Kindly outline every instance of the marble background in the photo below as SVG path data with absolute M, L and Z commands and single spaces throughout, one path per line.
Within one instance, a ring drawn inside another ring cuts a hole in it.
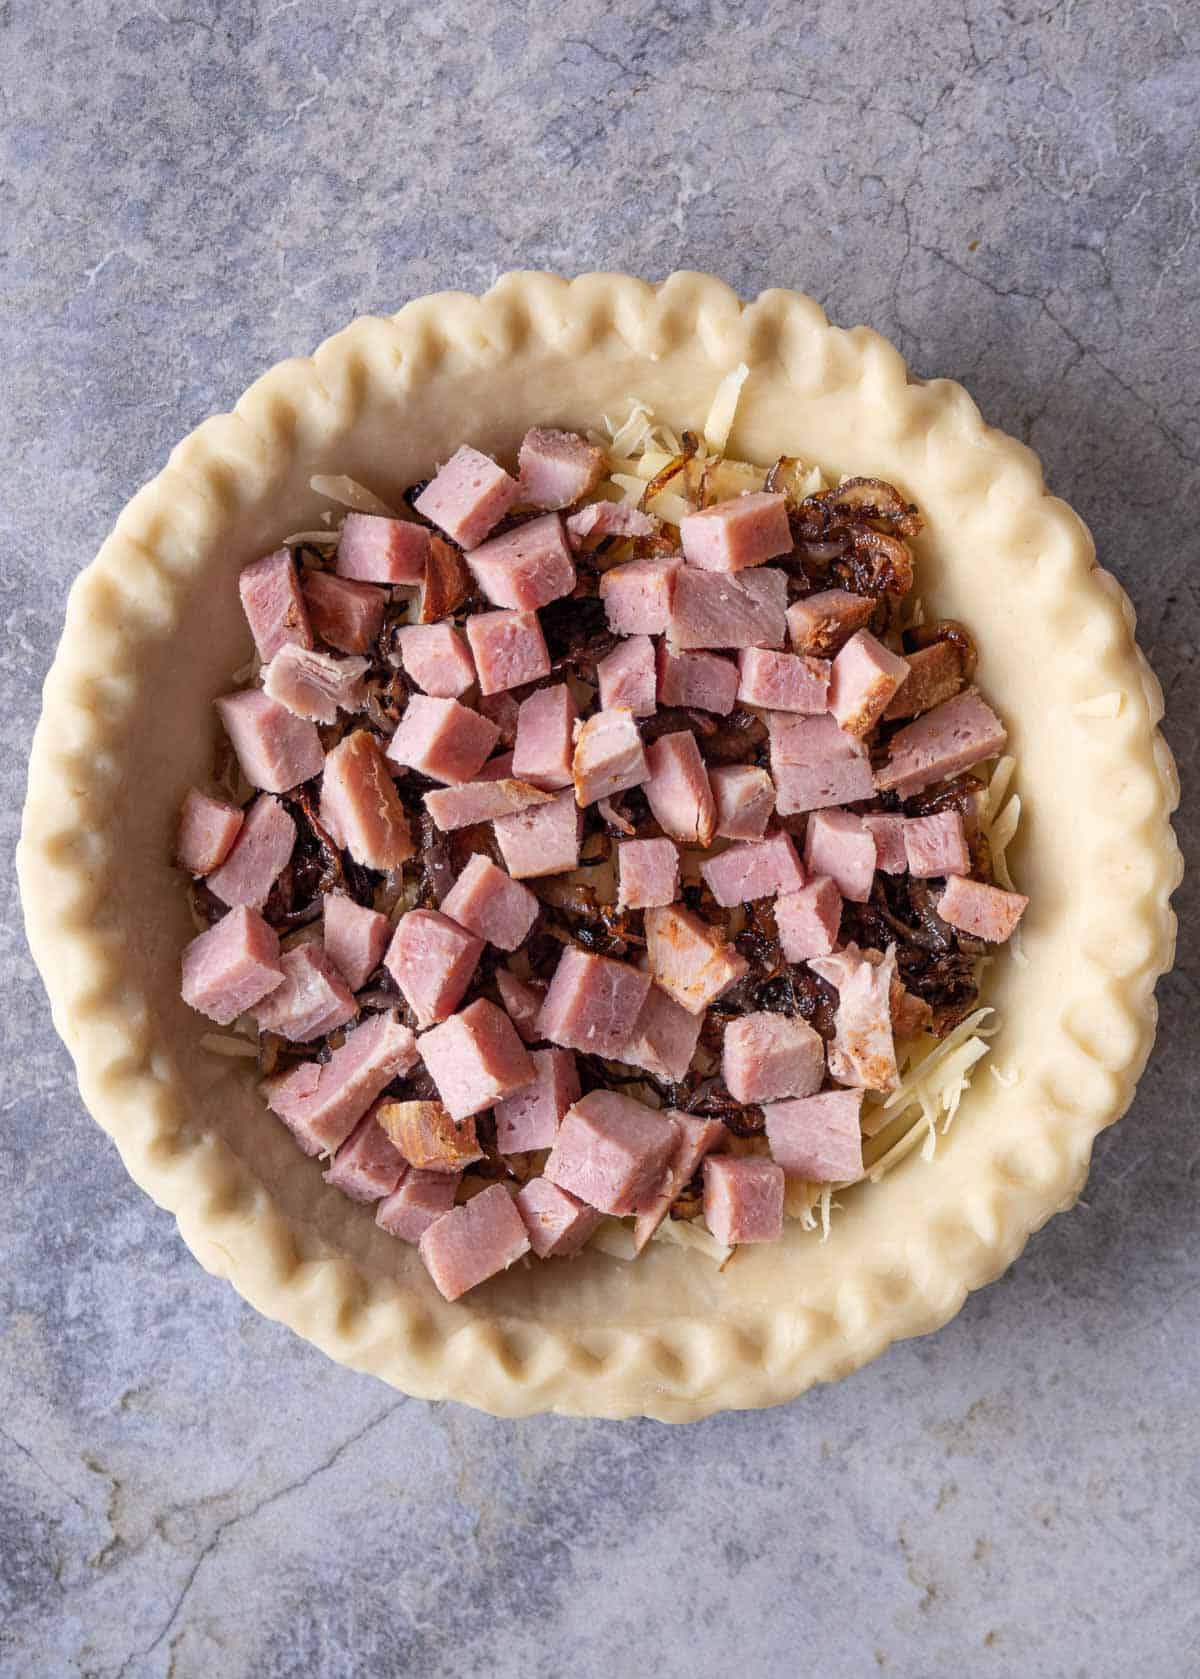
M 280 356 L 307 349 L 348 318 L 448 284 L 479 289 L 504 268 L 714 269 L 746 295 L 778 283 L 809 289 L 845 324 L 865 319 L 898 341 L 918 371 L 964 379 L 990 419 L 1032 442 L 1136 603 L 1185 779 L 1197 762 L 1198 206 L 1200 16 L 1184 3 L 881 0 L 870 6 L 722 0 L 440 0 L 328 0 L 2 0 L 1 349 L 2 832 L 7 859 L 16 833 L 27 743 L 70 580 L 173 442 Z M 11 869 L 4 870 L 0 1113 L 0 1674 L 120 1679 L 487 1675 L 492 1679 L 835 1675 L 1172 1676 L 1200 1672 L 1198 1395 L 1200 1360 L 1195 895 L 1182 894 L 1181 964 L 1161 988 L 1164 1037 L 1130 1118 L 1100 1142 L 1084 1206 L 1035 1238 L 1021 1263 L 933 1340 L 900 1347 L 846 1383 L 769 1414 L 724 1416 L 688 1429 L 547 1420 L 511 1424 L 409 1400 L 330 1364 L 202 1273 L 82 1110 L 24 944 Z

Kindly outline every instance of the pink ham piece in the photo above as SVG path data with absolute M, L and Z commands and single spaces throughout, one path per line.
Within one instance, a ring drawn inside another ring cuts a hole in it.
M 781 571 L 770 567 L 738 575 L 708 572 L 684 565 L 676 575 L 668 636 L 675 647 L 685 649 L 763 647 L 776 649 L 783 647 L 786 631 L 787 578 Z
M 518 712 L 512 773 L 517 777 L 543 789 L 552 790 L 570 786 L 575 724 L 578 720 L 578 710 L 569 688 L 563 683 L 538 690 L 522 701 Z
M 224 863 L 207 878 L 208 889 L 224 903 L 261 909 L 265 905 L 276 880 L 291 858 L 296 838 L 295 822 L 278 798 L 265 794 L 259 796 L 247 811 L 234 844 Z
M 835 1038 L 826 1051 L 831 1077 L 843 1084 L 884 1091 L 895 1089 L 898 1079 L 890 1005 L 891 987 L 896 968 L 895 947 L 890 947 L 881 963 L 870 962 L 856 946 L 850 945 L 837 954 L 809 959 L 812 970 L 837 988 L 839 995 Z
M 338 576 L 354 581 L 392 585 L 417 585 L 423 581 L 430 544 L 430 532 L 425 524 L 351 511 L 345 516 L 338 545 L 335 568 Z
M 888 874 L 898 874 L 906 872 L 908 865 L 905 837 L 906 820 L 903 816 L 890 814 L 870 814 L 862 817 L 862 823 L 875 841 L 876 851 L 876 868 Z
M 516 1206 L 502 1184 L 495 1183 L 460 1206 L 454 1207 L 425 1230 L 418 1243 L 420 1256 L 435 1286 L 447 1301 L 457 1300 L 461 1295 L 504 1270 L 531 1250 L 527 1229 Z
M 389 940 L 391 929 L 387 916 L 360 905 L 341 892 L 331 892 L 323 898 L 324 945 L 329 956 L 353 992 L 361 989 L 382 961 Z
M 838 653 L 832 664 L 828 698 L 829 710 L 843 730 L 860 737 L 868 733 L 881 716 L 908 675 L 908 663 L 882 644 L 866 629 L 857 632 Z
M 515 1203 L 528 1232 L 532 1249 L 537 1258 L 566 1257 L 578 1253 L 605 1216 L 541 1176 L 528 1181 L 516 1194 Z
M 600 579 L 599 593 L 604 605 L 609 629 L 618 634 L 657 634 L 667 631 L 670 621 L 676 580 L 682 568 L 682 559 L 673 555 L 661 555 L 632 561 L 606 571 Z
M 774 906 L 776 925 L 781 949 L 788 962 L 796 963 L 832 953 L 836 946 L 842 913 L 842 897 L 834 881 L 827 876 L 816 876 L 802 890 L 778 898 Z
M 748 766 L 716 766 L 709 770 L 708 776 L 716 809 L 716 835 L 733 840 L 753 840 L 761 838 L 775 807 L 775 786 L 766 770 Z
M 777 809 L 780 815 L 796 814 L 872 797 L 875 792 L 868 753 L 860 741 L 841 730 L 830 715 L 808 717 L 774 712 L 768 715 L 772 775 L 776 788 Z
M 267 663 L 284 644 L 291 643 L 304 647 L 313 646 L 312 632 L 294 561 L 288 549 L 282 548 L 246 566 L 239 574 L 239 596 L 261 662 Z
M 659 528 L 657 519 L 624 502 L 600 501 L 590 504 L 569 516 L 566 521 L 568 540 L 573 548 L 580 549 L 590 538 L 598 542 L 610 537 L 629 538 L 654 536 Z
M 440 831 L 451 831 L 503 817 L 550 801 L 551 795 L 521 780 L 501 776 L 495 779 L 482 779 L 427 793 L 423 798 L 426 808 Z
M 261 1089 L 269 1108 L 288 1125 L 305 1154 L 334 1153 L 358 1121 L 393 1078 L 407 1073 L 419 1058 L 414 1034 L 390 1012 L 381 1012 L 358 1026 L 324 1064 L 305 1062 L 284 1075 L 263 1081 Z
M 180 819 L 175 852 L 176 865 L 197 877 L 210 874 L 225 861 L 243 825 L 244 813 L 238 807 L 212 797 L 192 787 L 185 797 Z
M 316 725 L 297 716 L 260 690 L 250 689 L 215 700 L 215 705 L 247 781 L 253 786 L 274 793 L 287 791 L 321 773 L 324 757 Z
M 937 904 L 938 915 L 950 925 L 972 936 L 994 943 L 1004 943 L 1014 931 L 1029 901 L 1024 895 L 956 876 L 950 878 Z
M 545 1178 L 597 1210 L 619 1218 L 635 1212 L 659 1190 L 679 1133 L 668 1117 L 612 1090 L 596 1090 L 583 1097 L 564 1116 L 544 1170 Z
M 403 1158 L 416 1169 L 449 1173 L 457 1177 L 466 1166 L 483 1159 L 484 1151 L 479 1143 L 473 1117 L 460 1125 L 455 1123 L 440 1102 L 423 1100 L 401 1101 L 395 1100 L 379 1103 L 376 1110 L 379 1122 Z
M 466 554 L 466 563 L 483 596 L 495 606 L 530 612 L 572 592 L 576 579 L 575 567 L 565 537 L 562 520 L 555 512 L 522 524 Z
M 320 817 L 338 845 L 348 850 L 355 861 L 364 866 L 384 871 L 397 868 L 415 853 L 408 821 L 387 764 L 374 736 L 364 729 L 345 736 L 326 758 L 320 802 Z
M 553 1145 L 559 1124 L 569 1107 L 580 1097 L 580 1084 L 574 1056 L 570 1050 L 555 1047 L 533 1051 L 530 1057 L 535 1070 L 533 1080 L 500 1100 L 495 1106 L 496 1142 L 501 1154 L 511 1154 L 549 1148 Z
M 854 902 L 868 902 L 876 865 L 876 850 L 874 838 L 858 815 L 839 809 L 825 809 L 814 812 L 808 820 L 804 849 L 805 866 L 811 876 L 830 876 L 844 898 Z
M 495 979 L 502 1003 L 522 1040 L 527 1044 L 538 1042 L 537 1022 L 545 997 L 547 987 L 544 982 L 524 980 L 505 967 L 496 969 Z
M 569 788 L 551 798 L 549 803 L 532 806 L 494 821 L 493 830 L 508 873 L 515 879 L 531 878 L 568 871 L 578 866 L 582 831 L 582 816 L 576 804 L 573 791 Z
M 903 834 L 908 871 L 914 878 L 923 879 L 970 874 L 971 862 L 961 813 L 956 810 L 947 810 L 930 815 L 906 819 Z
M 531 891 L 517 882 L 485 856 L 477 853 L 472 856 L 442 902 L 441 912 L 481 939 L 504 951 L 514 951 L 525 941 L 539 912 L 539 902 Z
M 623 640 L 614 651 L 597 663 L 597 675 L 601 708 L 607 710 L 620 707 L 630 710 L 636 718 L 652 716 L 656 709 L 657 688 L 654 645 L 648 635 L 636 635 Z
M 181 994 L 185 1003 L 222 1025 L 229 1025 L 284 982 L 277 934 L 254 909 L 240 905 L 188 943 L 183 952 Z
M 727 1246 L 778 1241 L 782 1234 L 783 1206 L 785 1183 L 783 1169 L 773 1161 L 757 1157 L 734 1157 L 709 1154 L 703 1163 L 704 1183 L 704 1218 L 709 1230 L 717 1241 Z
M 441 698 L 457 698 L 475 682 L 475 672 L 472 657 L 460 632 L 450 623 L 408 625 L 399 630 L 397 638 L 401 659 L 406 673 L 425 694 Z
M 362 1118 L 338 1151 L 332 1164 L 323 1174 L 325 1182 L 338 1189 L 351 1199 L 366 1203 L 391 1195 L 408 1169 L 406 1162 L 375 1118 L 376 1107 Z
M 468 1118 L 494 1105 L 496 1101 L 531 1081 L 534 1076 L 534 1064 L 506 1014 L 487 999 L 478 998 L 462 1011 L 427 1032 L 418 1041 L 419 1052 L 447 1110 L 455 1121 Z
M 390 762 L 411 768 L 432 779 L 445 783 L 469 782 L 478 774 L 497 742 L 499 731 L 494 723 L 454 700 L 414 694 L 410 698 L 404 713 L 387 749 L 387 757 Z
M 909 675 L 883 714 L 886 720 L 917 716 L 953 697 L 964 687 L 964 652 L 957 642 L 948 638 L 934 642 L 907 655 Z
M 828 661 L 758 648 L 743 648 L 738 655 L 739 680 L 737 698 L 739 702 L 777 711 L 807 714 L 822 714 L 827 708 L 831 668 Z
M 764 1108 L 768 1141 L 774 1158 L 787 1177 L 798 1178 L 811 1183 L 850 1183 L 862 1177 L 863 1167 L 860 1116 L 863 1094 L 861 1088 L 831 1091 L 770 1104 Z
M 605 451 L 574 432 L 534 426 L 527 432 L 519 449 L 518 462 L 521 499 L 526 505 L 547 509 L 564 509 L 593 492 L 605 474 L 608 465 Z
M 516 742 L 519 711 L 519 704 L 515 697 L 508 692 L 502 691 L 494 695 L 479 697 L 477 710 L 495 724 L 499 730 L 499 744 L 511 748 Z
M 339 659 L 326 653 L 285 643 L 263 671 L 263 686 L 265 693 L 298 717 L 330 725 L 337 720 L 339 710 L 354 712 L 362 709 L 364 702 L 363 678 L 369 662 L 361 657 Z
M 737 697 L 738 681 L 737 667 L 731 661 L 716 654 L 702 652 L 673 654 L 665 641 L 659 643 L 657 653 L 657 690 L 659 702 L 665 706 L 692 707 L 727 716 L 733 709 Z
M 674 902 L 678 894 L 679 870 L 679 853 L 670 838 L 620 841 L 617 848 L 619 874 L 618 907 L 622 909 L 641 909 L 666 906 Z
M 328 645 L 346 653 L 359 654 L 368 652 L 378 637 L 382 626 L 387 596 L 382 589 L 340 578 L 328 572 L 310 571 L 303 576 L 302 589 L 312 626 L 317 637 Z
M 652 984 L 637 1018 L 632 1034 L 616 1059 L 674 1083 L 685 1077 L 695 1054 L 704 1018 L 684 1008 L 657 985 Z
M 484 947 L 483 940 L 438 910 L 414 909 L 401 916 L 383 962 L 416 1016 L 418 1028 L 429 1027 L 451 1015 L 471 982 Z
M 618 1058 L 631 1035 L 651 985 L 650 976 L 622 962 L 586 952 L 575 946 L 566 946 L 557 964 L 537 1025 L 540 1036 L 560 1046 L 609 1058 Z
M 745 494 L 684 516 L 679 527 L 683 553 L 688 564 L 713 572 L 729 573 L 760 565 L 765 561 L 791 552 L 794 545 L 789 525 L 786 496 L 782 493 L 759 491 Z
M 896 733 L 889 743 L 889 761 L 874 779 L 880 790 L 893 790 L 907 798 L 932 783 L 954 775 L 1002 751 L 1008 738 L 1002 723 L 976 690 L 969 689 L 931 710 Z
M 873 598 L 838 589 L 815 593 L 795 603 L 787 610 L 787 623 L 791 642 L 797 653 L 824 658 L 835 656 L 854 633 L 866 626 L 874 611 L 876 603 Z
M 516 502 L 519 495 L 519 484 L 489 457 L 468 445 L 463 445 L 440 469 L 413 503 L 415 510 L 441 530 L 463 549 L 475 549 Z
M 645 783 L 645 795 L 653 815 L 666 834 L 683 843 L 704 846 L 711 844 L 716 828 L 716 806 L 707 771 L 694 736 L 690 731 L 679 731 L 661 737 L 646 749 L 648 777 Z
M 536 612 L 518 611 L 497 611 L 474 616 L 467 620 L 466 633 L 474 659 L 481 693 L 485 695 L 520 686 L 549 675 L 550 659 Z
M 376 1224 L 391 1236 L 415 1245 L 430 1226 L 453 1207 L 460 1178 L 459 1174 L 423 1171 L 411 1167 L 405 1172 L 396 1188 L 380 1203 L 376 1215 Z
M 701 864 L 700 871 L 719 905 L 730 908 L 759 899 L 798 891 L 805 884 L 805 874 L 790 836 L 782 831 L 762 840 L 738 842 Z
M 677 1142 L 668 1164 L 664 1181 L 659 1191 L 636 1215 L 634 1229 L 635 1252 L 640 1253 L 667 1216 L 672 1205 L 693 1178 L 704 1157 L 723 1142 L 728 1134 L 720 1121 L 698 1117 L 670 1108 L 666 1115 L 676 1126 Z
M 824 1044 L 819 1035 L 802 1020 L 764 1011 L 735 1017 L 725 1029 L 721 1072 L 728 1090 L 737 1102 L 756 1104 L 809 1095 L 819 1089 L 825 1072 Z
M 272 1032 L 292 1042 L 306 1042 L 321 1037 L 352 1020 L 358 1012 L 356 1001 L 344 978 L 320 944 L 307 942 L 284 952 L 281 957 L 284 980 L 257 1005 L 254 1012 L 260 1032 Z
M 691 1013 L 699 1015 L 747 973 L 748 963 L 732 946 L 722 941 L 719 931 L 679 905 L 646 911 L 644 919 L 649 967 L 655 983 Z
M 576 735 L 572 765 L 572 774 L 577 804 L 583 807 L 645 782 L 649 773 L 644 747 L 632 712 L 625 709 L 599 710 L 583 722 Z

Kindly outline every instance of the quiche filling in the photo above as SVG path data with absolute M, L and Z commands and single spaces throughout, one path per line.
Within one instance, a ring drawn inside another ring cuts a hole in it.
M 538 426 L 525 435 L 513 472 L 466 444 L 393 510 L 349 479 L 313 481 L 349 509 L 336 529 L 302 533 L 240 573 L 240 596 L 258 654 L 241 687 L 215 702 L 225 732 L 212 787 L 187 793 L 176 850 L 201 930 L 183 952 L 183 999 L 231 1033 L 206 1036 L 207 1049 L 256 1059 L 267 1104 L 340 1192 L 376 1207 L 379 1227 L 418 1248 L 436 1287 L 451 1301 L 525 1255 L 570 1256 L 587 1244 L 629 1259 L 653 1239 L 683 1241 L 724 1262 L 739 1244 L 777 1241 L 787 1214 L 827 1226 L 833 1189 L 879 1173 L 950 1120 L 989 1031 L 977 988 L 983 961 L 1013 935 L 1028 900 L 1014 890 L 1003 856 L 1018 816 L 1003 725 L 975 684 L 975 644 L 962 624 L 927 621 L 912 594 L 919 511 L 895 485 L 859 477 L 828 487 L 817 471 L 785 457 L 767 469 L 725 455 L 743 369 L 722 382 L 703 434 L 671 435 L 638 403 L 620 425 L 586 436 Z

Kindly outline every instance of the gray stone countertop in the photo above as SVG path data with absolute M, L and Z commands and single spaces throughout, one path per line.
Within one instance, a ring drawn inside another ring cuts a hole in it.
M 963 379 L 991 421 L 1032 442 L 1139 609 L 1141 640 L 1167 691 L 1169 736 L 1185 778 L 1182 836 L 1196 817 L 1200 323 L 1198 296 L 1200 17 L 1184 3 L 878 2 L 511 1 L 5 0 L 0 6 L 2 353 L 3 825 L 7 855 L 16 836 L 27 746 L 70 581 L 174 442 L 278 358 L 308 348 L 350 318 L 447 285 L 478 289 L 506 268 L 712 269 L 746 296 L 772 284 L 810 290 L 840 322 L 867 321 L 898 342 L 917 371 Z M 935 1338 L 898 1347 L 852 1379 L 773 1412 L 722 1416 L 686 1429 L 537 1419 L 515 1424 L 409 1399 L 333 1365 L 202 1272 L 83 1110 L 26 950 L 12 872 L 5 870 L 0 1128 L 0 1672 L 7 1678 L 410 1674 L 508 1679 L 832 1675 L 1177 1676 L 1200 1672 L 1200 1242 L 1194 893 L 1181 893 L 1180 965 L 1161 986 L 1162 1040 L 1129 1118 L 1100 1141 L 1083 1205 L 1041 1232 L 1018 1265 Z

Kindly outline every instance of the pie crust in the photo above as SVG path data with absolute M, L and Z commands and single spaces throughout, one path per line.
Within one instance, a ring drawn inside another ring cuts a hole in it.
M 1127 1109 L 1155 1034 L 1154 982 L 1172 963 L 1175 920 L 1168 901 L 1182 870 L 1168 818 L 1178 799 L 1173 761 L 1159 732 L 1162 692 L 1134 643 L 1134 613 L 1073 510 L 1046 494 L 1036 456 L 986 424 L 958 384 L 910 380 L 898 351 L 869 329 L 837 330 L 809 297 L 774 289 L 745 306 L 717 279 L 684 271 L 655 287 L 622 275 L 508 274 L 482 298 L 451 292 L 414 300 L 392 319 L 361 318 L 306 358 L 283 362 L 177 446 L 164 470 L 127 505 L 96 560 L 75 582 L 36 737 L 18 863 L 29 938 L 88 1108 L 116 1142 L 130 1175 L 175 1217 L 201 1264 L 335 1358 L 422 1397 L 455 1399 L 504 1416 L 541 1412 L 686 1421 L 726 1408 L 767 1406 L 850 1372 L 897 1339 L 934 1330 L 1015 1258 L 1031 1232 L 1080 1193 L 1095 1135 Z M 179 1000 L 179 954 L 193 927 L 170 855 L 176 814 L 188 785 L 208 779 L 215 731 L 211 702 L 251 650 L 234 580 L 240 567 L 333 507 L 309 486 L 313 474 L 348 474 L 390 502 L 464 441 L 509 458 L 531 423 L 583 429 L 641 399 L 673 428 L 701 425 L 720 378 L 743 360 L 749 367 L 728 452 L 766 463 L 785 451 L 838 475 L 872 475 L 898 484 L 923 510 L 917 589 L 931 615 L 965 619 L 980 646 L 980 683 L 1007 723 L 1025 815 L 1008 860 L 1031 903 L 1021 930 L 1026 966 L 1005 953 L 990 966 L 983 991 L 1002 1023 L 990 1059 L 1013 1083 L 979 1072 L 932 1164 L 913 1153 L 884 1180 L 844 1193 L 827 1242 L 789 1222 L 781 1246 L 741 1249 L 725 1270 L 676 1244 L 654 1244 L 635 1265 L 592 1251 L 569 1263 L 516 1268 L 456 1304 L 441 1301 L 413 1250 L 377 1230 L 370 1211 L 333 1193 L 256 1094 L 253 1064 L 216 1056 L 199 1045 L 211 1027 Z

